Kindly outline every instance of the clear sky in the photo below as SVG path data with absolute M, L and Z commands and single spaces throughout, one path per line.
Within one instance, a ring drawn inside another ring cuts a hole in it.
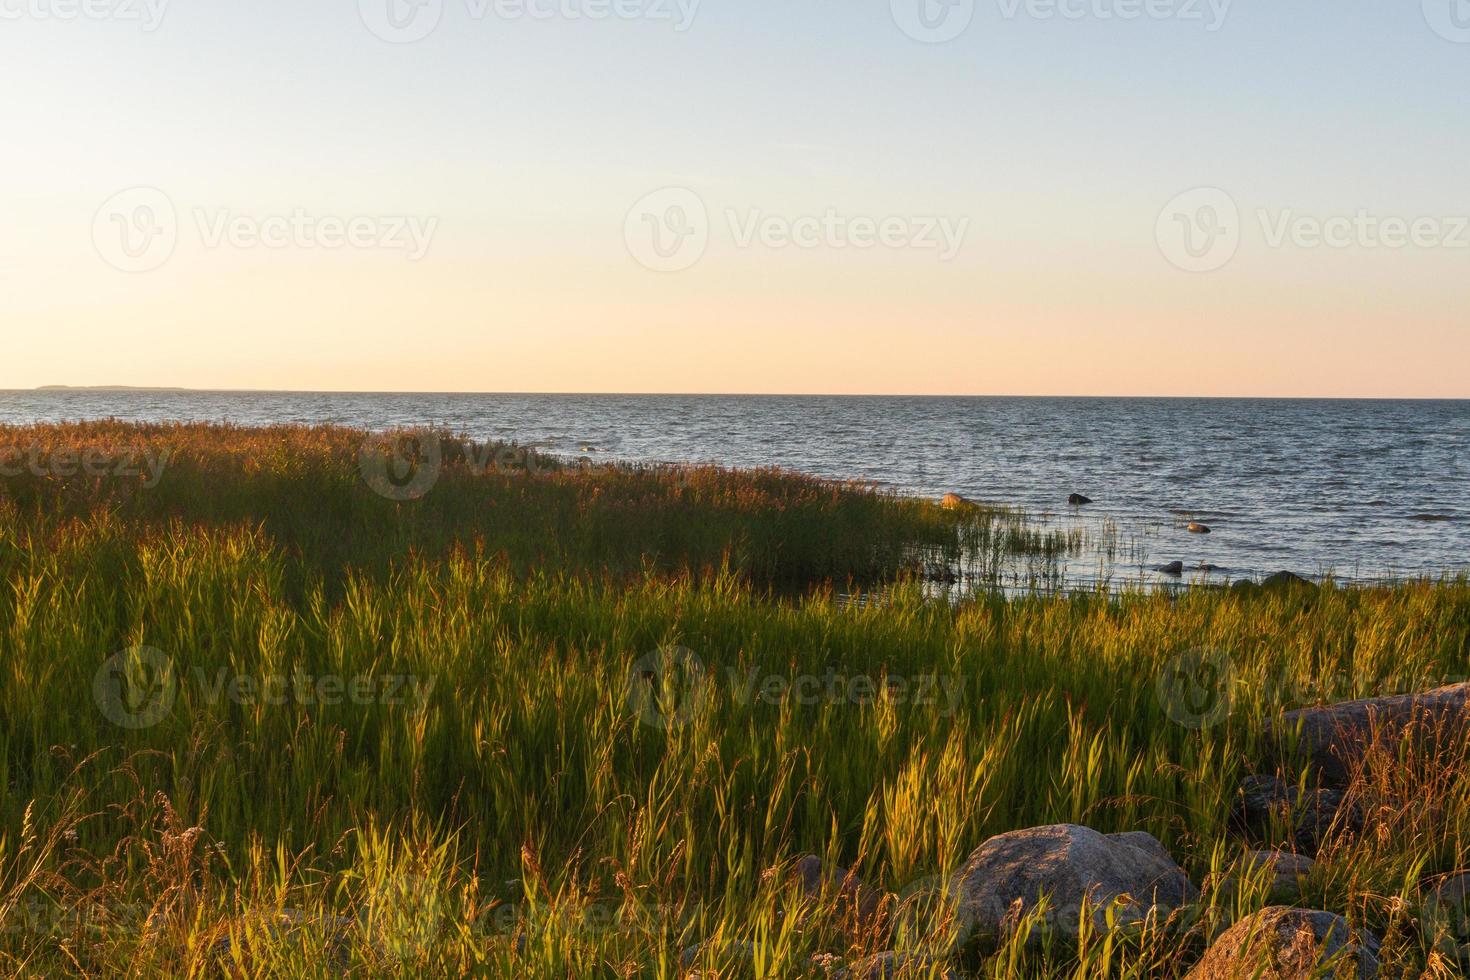
M 0 0 L 0 318 L 6 341 L 0 388 L 98 384 L 330 390 L 1470 396 L 1470 3 L 1465 0 L 640 0 Z

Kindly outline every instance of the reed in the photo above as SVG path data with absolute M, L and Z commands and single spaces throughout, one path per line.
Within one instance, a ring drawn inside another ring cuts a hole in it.
M 1066 551 L 1013 513 L 951 514 L 931 504 L 781 473 L 538 465 L 535 473 L 484 473 L 446 446 L 439 482 L 419 501 L 386 500 L 365 487 L 358 464 L 365 434 L 343 429 L 138 427 L 115 423 L 9 431 L 11 444 L 173 447 L 163 479 L 25 474 L 0 480 L 0 971 L 16 975 L 681 977 L 680 953 L 702 941 L 697 963 L 719 976 L 822 977 L 828 965 L 891 947 L 887 933 L 861 927 L 835 903 L 802 914 L 784 869 L 802 853 L 826 854 L 886 893 L 894 916 L 993 833 L 1061 821 L 1157 835 L 1205 890 L 1198 908 L 1147 929 L 955 954 L 945 963 L 980 977 L 1180 977 L 1213 934 L 1268 902 L 1261 883 L 1227 892 L 1209 885 L 1244 852 L 1226 820 L 1239 778 L 1262 763 L 1265 724 L 1293 706 L 1442 683 L 1470 672 L 1470 583 L 1460 580 L 1364 589 L 1002 594 L 985 589 L 941 602 L 911 573 L 916 554 L 957 559 L 980 546 L 1005 559 Z M 1456 951 L 1426 927 L 1424 881 L 1470 865 L 1470 771 L 1458 756 L 1415 767 L 1380 760 L 1359 775 L 1358 798 L 1397 803 L 1375 834 L 1332 836 L 1307 886 L 1306 903 L 1340 912 L 1385 937 L 1385 962 L 1450 976 Z M 1175 667 L 1194 650 L 1227 668 L 1205 702 L 1177 688 Z M 940 909 L 910 923 L 913 943 L 927 947 L 948 927 Z

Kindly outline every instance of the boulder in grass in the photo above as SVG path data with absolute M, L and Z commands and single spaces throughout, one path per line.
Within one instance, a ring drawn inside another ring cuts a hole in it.
M 1294 902 L 1300 898 L 1303 883 L 1310 874 L 1315 863 L 1310 857 L 1281 850 L 1261 850 L 1246 853 L 1233 871 L 1222 876 L 1218 887 L 1224 895 L 1233 897 L 1248 883 L 1264 882 L 1269 889 L 1267 894 L 1270 901 L 1280 903 Z
M 974 503 L 961 495 L 953 493 L 948 493 L 942 499 L 941 506 L 947 510 L 962 510 L 975 507 Z
M 834 975 L 834 980 L 959 980 L 959 975 L 921 954 L 893 952 L 889 951 L 868 957 Z
M 1422 884 L 1421 923 L 1424 939 L 1444 956 L 1458 960 L 1470 959 L 1470 872 L 1461 872 L 1434 877 Z
M 1001 940 L 1013 927 L 1018 915 L 1027 915 L 1045 899 L 1044 924 L 1050 929 L 1068 934 L 1076 932 L 1084 902 L 1099 929 L 1107 929 L 1106 919 L 1110 906 L 1118 922 L 1135 923 L 1151 915 L 1162 917 L 1196 899 L 1197 891 L 1163 845 L 1152 836 L 1141 832 L 1107 835 L 1077 825 L 1053 825 L 994 836 L 975 851 L 956 874 L 953 885 L 960 911 L 976 936 L 989 941 Z
M 1299 731 L 1298 745 L 1302 758 L 1327 786 L 1345 787 L 1372 744 L 1395 747 L 1413 727 L 1432 744 L 1446 745 L 1470 732 L 1470 684 L 1458 684 L 1422 693 L 1369 699 L 1286 712 L 1275 731 L 1278 744 Z
M 827 866 L 817 855 L 807 855 L 797 861 L 793 868 L 793 879 L 804 901 L 811 904 L 830 902 L 841 917 L 864 929 L 873 923 L 879 915 L 884 899 L 884 894 L 866 886 L 856 874 L 838 866 Z
M 1370 980 L 1378 975 L 1379 940 L 1370 933 L 1354 934 L 1348 922 L 1337 914 L 1278 906 L 1265 909 L 1236 923 L 1216 940 L 1185 980 L 1319 980 L 1326 977 L 1355 977 L 1359 980 Z
M 1272 776 L 1250 776 L 1243 781 L 1231 810 L 1230 821 L 1235 830 L 1249 840 L 1275 848 L 1285 848 L 1306 855 L 1315 855 L 1330 834 L 1354 834 L 1361 830 L 1363 823 L 1361 813 L 1340 790 L 1316 788 L 1302 789 L 1297 785 Z

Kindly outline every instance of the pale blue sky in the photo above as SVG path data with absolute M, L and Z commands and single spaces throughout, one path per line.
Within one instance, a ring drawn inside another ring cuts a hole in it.
M 1218 30 L 1205 0 L 1157 0 L 1165 9 L 1198 8 L 1204 19 L 1100 20 L 1130 0 L 1086 0 L 1080 19 L 1004 13 L 1013 0 L 979 0 L 970 28 L 947 44 L 921 44 L 900 30 L 889 2 L 703 0 L 685 32 L 666 21 L 472 18 L 472 0 L 446 0 L 440 27 L 419 43 L 387 44 L 367 30 L 357 2 L 168 3 L 155 31 L 133 22 L 41 19 L 69 0 L 0 0 L 0 123 L 7 134 L 0 204 L 0 316 L 20 338 L 22 358 L 0 367 L 0 385 L 119 383 L 311 388 L 886 391 L 952 393 L 1377 394 L 1470 396 L 1470 247 L 1332 250 L 1268 246 L 1256 213 L 1470 216 L 1470 45 L 1439 36 L 1418 1 L 1231 3 Z M 318 215 L 424 215 L 438 220 L 432 252 L 413 265 L 366 253 L 202 248 L 189 214 L 201 208 L 265 215 L 300 208 Z M 740 249 L 723 226 L 728 209 L 794 218 L 832 208 L 847 216 L 946 215 L 969 220 L 963 251 L 952 263 L 903 251 Z M 181 214 L 180 247 L 164 266 L 135 275 L 98 260 L 92 217 L 114 193 L 140 184 L 164 190 Z M 1234 260 L 1202 277 L 1172 267 L 1155 239 L 1155 217 L 1176 194 L 1199 186 L 1225 189 L 1242 211 L 1242 241 Z M 652 272 L 630 258 L 623 222 L 635 200 L 666 185 L 693 189 L 716 226 L 701 262 L 675 274 Z M 1180 346 L 1209 351 L 1209 361 L 1172 359 Z M 132 0 L 94 0 L 127 13 Z

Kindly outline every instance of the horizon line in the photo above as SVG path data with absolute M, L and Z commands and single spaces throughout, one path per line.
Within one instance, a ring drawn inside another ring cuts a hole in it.
M 115 385 L 41 385 L 29 388 L 0 389 L 2 394 L 86 393 L 134 393 L 252 395 L 452 396 L 475 397 L 559 397 L 812 398 L 969 400 L 992 399 L 1151 400 L 1288 401 L 1470 401 L 1470 396 L 1353 395 L 1244 395 L 1122 394 L 1055 393 L 1039 394 L 995 393 L 980 394 L 799 392 L 669 391 L 510 391 L 319 389 L 255 388 L 199 388 L 175 386 Z

